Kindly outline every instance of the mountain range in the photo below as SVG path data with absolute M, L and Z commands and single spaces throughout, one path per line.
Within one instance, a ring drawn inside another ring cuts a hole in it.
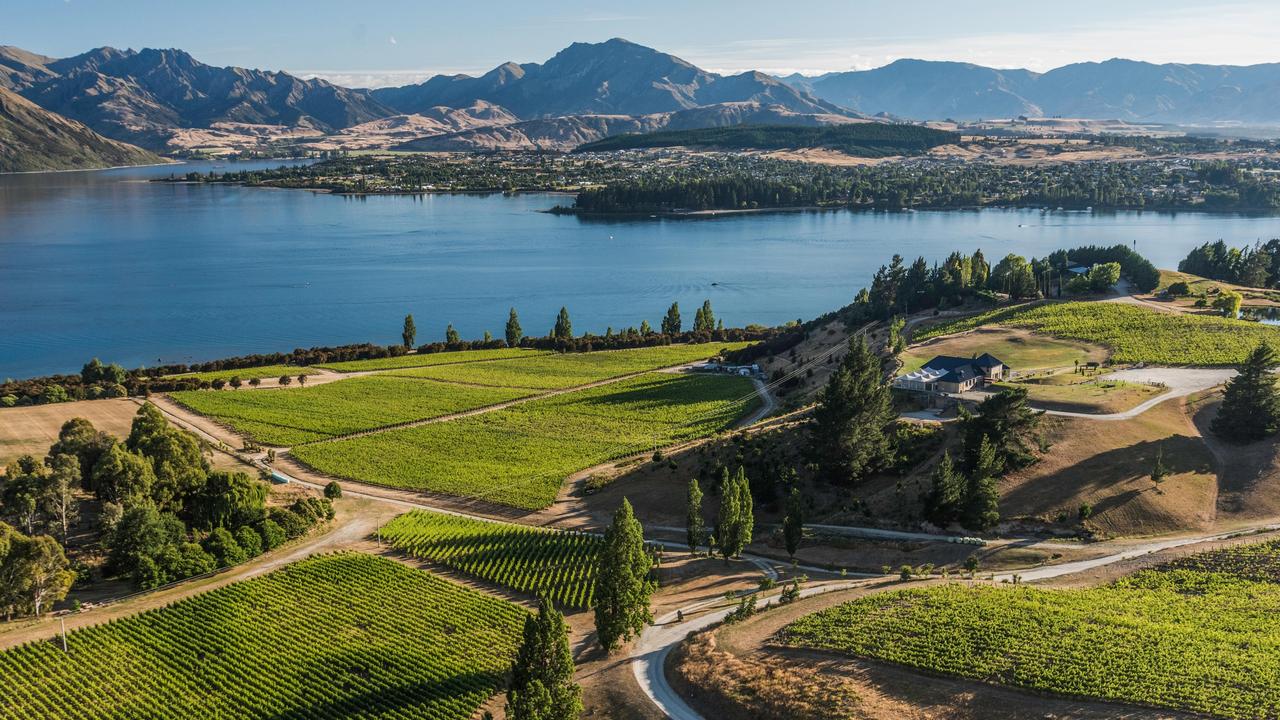
M 712 127 L 743 123 L 821 125 L 881 119 L 931 120 L 1030 117 L 1062 117 L 1181 124 L 1234 123 L 1280 126 L 1280 64 L 1245 66 L 1154 64 L 1124 60 L 1073 64 L 1042 73 L 1021 69 L 998 69 L 967 63 L 902 60 L 871 70 L 776 78 L 756 71 L 722 76 L 671 55 L 618 38 L 601 43 L 574 43 L 543 63 L 504 63 L 481 75 L 438 75 L 418 84 L 370 90 L 344 87 L 283 72 L 207 65 L 178 49 L 121 50 L 105 46 L 68 58 L 53 58 L 18 48 L 0 46 L 0 87 L 105 137 L 160 151 L 177 151 L 211 142 L 256 144 L 275 136 L 315 147 L 352 148 L 401 146 L 422 149 L 566 149 L 613 134 Z M 6 122 L 51 122 L 56 135 L 71 127 L 25 109 L 11 113 Z
M 998 69 L 968 63 L 902 60 L 872 70 L 831 73 L 815 77 L 791 75 L 782 80 L 825 101 L 865 113 L 915 119 L 990 119 L 1022 116 L 1103 119 L 1176 124 L 1240 123 L 1269 125 L 1280 124 L 1280 63 L 1245 66 L 1189 64 L 1157 64 L 1119 59 L 1102 62 L 1075 63 L 1041 73 L 1020 69 Z

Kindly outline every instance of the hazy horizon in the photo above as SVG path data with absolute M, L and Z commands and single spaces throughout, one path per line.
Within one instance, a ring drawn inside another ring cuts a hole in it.
M 994 67 L 1043 71 L 1075 62 L 1102 61 L 1117 57 L 1141 61 L 1243 65 L 1280 61 L 1270 29 L 1280 25 L 1280 7 L 1255 0 L 1243 0 L 1209 7 L 1189 0 L 1121 4 L 1081 0 L 1068 13 L 1001 0 L 958 11 L 954 5 L 928 0 L 910 6 L 879 0 L 855 4 L 824 0 L 807 3 L 805 12 L 779 12 L 776 3 L 712 1 L 690 7 L 667 0 L 655 0 L 640 8 L 619 2 L 491 3 L 484 5 L 429 5 L 401 0 L 379 4 L 377 12 L 331 0 L 254 3 L 238 0 L 219 3 L 216 13 L 198 6 L 143 0 L 43 0 L 12 14 L 1 43 L 60 58 L 100 46 L 181 48 L 205 63 L 287 71 L 356 88 L 414 83 L 436 74 L 481 74 L 506 61 L 541 63 L 572 42 L 598 42 L 617 36 L 670 53 L 705 69 L 726 74 L 757 70 L 777 75 L 871 69 L 905 58 L 969 62 Z

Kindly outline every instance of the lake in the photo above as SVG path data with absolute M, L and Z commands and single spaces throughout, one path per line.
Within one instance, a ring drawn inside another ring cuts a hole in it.
M 952 249 L 981 250 L 993 263 L 1009 252 L 1039 257 L 1057 248 L 1090 244 L 1128 243 L 1161 267 L 1174 267 L 1192 246 L 1221 238 L 1234 245 L 1280 236 L 1280 217 L 1197 214 L 1050 212 L 1015 210 L 860 213 L 839 211 L 740 215 L 701 219 L 592 220 L 537 212 L 570 199 L 547 194 L 343 197 L 308 192 L 146 182 L 148 178 L 212 167 L 197 162 L 187 166 L 0 176 L 0 378 L 75 371 L 92 356 L 131 367 L 354 342 L 398 343 L 403 315 L 413 312 L 421 341 L 442 340 L 449 322 L 466 338 L 502 334 L 509 306 L 516 307 L 527 334 L 549 332 L 560 305 L 568 306 L 577 333 L 659 322 L 671 301 L 680 301 L 687 323 L 705 298 L 729 326 L 811 318 L 847 303 L 893 253 L 941 261 Z M 280 161 L 228 164 L 228 169 L 280 165 Z

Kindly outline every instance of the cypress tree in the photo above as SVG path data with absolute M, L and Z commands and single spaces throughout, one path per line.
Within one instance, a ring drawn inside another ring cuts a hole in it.
M 414 345 L 416 337 L 416 328 L 413 316 L 412 314 L 407 314 L 404 319 L 402 333 L 402 337 L 403 345 L 406 349 L 410 348 Z
M 727 560 L 738 552 L 734 549 L 735 539 L 737 535 L 736 529 L 740 516 L 740 497 L 736 488 L 735 478 L 731 476 L 727 467 L 722 469 L 720 484 L 720 502 L 716 528 L 716 538 L 723 557 Z
M 1270 371 L 1276 364 L 1276 353 L 1263 342 L 1253 350 L 1239 370 L 1239 374 L 1227 383 L 1221 408 L 1210 426 L 1214 433 L 1230 441 L 1243 443 L 1256 441 L 1273 434 L 1280 428 L 1280 395 L 1277 391 L 1275 376 Z
M 567 308 L 562 306 L 557 317 L 552 333 L 553 338 L 559 340 L 568 340 L 572 339 L 573 335 L 572 325 Z
M 833 480 L 849 483 L 861 479 L 889 458 L 891 446 L 888 428 L 895 418 L 891 405 L 890 391 L 882 373 L 879 359 L 869 351 L 864 335 L 849 340 L 849 350 L 821 393 L 814 415 L 816 421 L 812 437 L 816 456 L 824 473 Z
M 576 720 L 582 712 L 581 689 L 573 680 L 574 665 L 568 639 L 567 627 L 562 614 L 547 601 L 542 600 L 537 614 L 526 616 L 522 644 L 515 659 L 512 681 L 507 693 L 506 716 L 511 720 Z
M 663 334 L 672 335 L 680 334 L 682 327 L 682 322 L 678 302 L 673 302 L 662 322 L 661 326 Z
M 523 333 L 515 307 L 511 307 L 505 329 L 505 338 L 508 346 L 513 348 L 518 346 L 523 338 Z
M 980 442 L 977 461 L 970 475 L 965 501 L 964 526 L 976 530 L 988 530 L 999 521 L 997 478 L 1002 471 L 1002 463 L 995 446 L 985 435 Z
M 785 515 L 783 519 L 783 531 L 785 546 L 790 558 L 794 560 L 803 535 L 803 503 L 799 488 L 793 487 L 787 499 Z
M 686 538 L 691 552 L 696 552 L 698 547 L 704 542 L 705 530 L 705 525 L 702 513 L 702 506 L 703 494 L 696 478 L 691 478 L 688 484 L 687 496 Z
M 926 514 L 930 521 L 938 525 L 945 525 L 956 518 L 967 489 L 967 481 L 955 468 L 954 463 L 948 450 L 931 474 L 931 490 L 926 503 Z
M 645 625 L 652 622 L 650 600 L 654 587 L 649 578 L 652 560 L 644 545 L 642 526 L 635 517 L 630 503 L 625 499 L 614 515 L 612 524 L 606 533 L 598 559 L 598 571 L 593 604 L 597 633 L 600 644 L 607 652 L 611 652 L 623 642 L 640 633 Z

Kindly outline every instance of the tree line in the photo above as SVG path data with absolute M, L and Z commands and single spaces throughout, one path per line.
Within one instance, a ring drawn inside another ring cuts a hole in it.
M 1178 271 L 1219 281 L 1257 288 L 1280 288 L 1280 239 L 1271 239 L 1265 243 L 1259 242 L 1251 246 L 1230 247 L 1222 240 L 1204 244 L 1192 250 L 1178 265 Z

